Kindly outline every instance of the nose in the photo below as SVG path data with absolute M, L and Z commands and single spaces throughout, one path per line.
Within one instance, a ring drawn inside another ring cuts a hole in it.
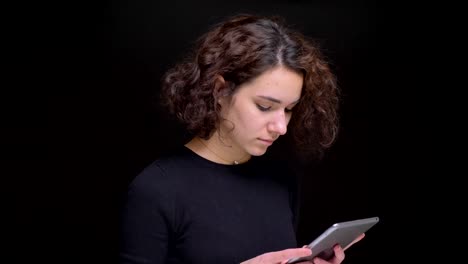
M 286 116 L 284 111 L 282 111 L 273 117 L 275 118 L 271 120 L 268 125 L 268 131 L 273 134 L 274 134 L 274 138 L 279 137 L 277 136 L 282 135 L 286 134 L 287 130 L 287 126 L 289 121 L 287 117 Z

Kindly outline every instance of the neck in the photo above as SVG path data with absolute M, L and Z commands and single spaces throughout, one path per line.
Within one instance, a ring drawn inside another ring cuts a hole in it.
M 193 151 L 204 158 L 214 162 L 223 164 L 232 165 L 240 164 L 245 162 L 250 159 L 251 155 L 244 151 L 233 145 L 230 140 L 224 140 L 218 133 L 214 133 L 212 137 L 207 140 L 202 139 L 198 137 L 193 138 L 186 146 Z

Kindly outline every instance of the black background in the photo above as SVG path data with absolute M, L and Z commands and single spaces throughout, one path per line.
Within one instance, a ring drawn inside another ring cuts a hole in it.
M 7 228 L 13 250 L 9 251 L 20 264 L 30 259 L 61 263 L 113 263 L 116 255 L 118 213 L 120 198 L 130 180 L 145 166 L 172 146 L 183 143 L 181 128 L 154 105 L 162 74 L 191 48 L 194 40 L 214 23 L 236 13 L 252 13 L 283 16 L 292 26 L 320 42 L 337 76 L 342 93 L 341 128 L 336 144 L 327 152 L 323 161 L 306 167 L 301 219 L 298 236 L 299 244 L 307 244 L 332 223 L 379 215 L 381 222 L 369 231 L 366 238 L 347 252 L 345 263 L 381 263 L 382 253 L 392 226 L 383 198 L 383 188 L 388 182 L 384 168 L 375 169 L 380 160 L 376 137 L 379 133 L 372 114 L 378 108 L 370 103 L 381 82 L 379 76 L 381 47 L 377 40 L 379 9 L 372 1 L 227 1 L 142 1 L 80 2 L 55 5 L 53 11 L 39 13 L 42 23 L 28 22 L 31 30 L 27 40 L 34 41 L 32 49 L 21 49 L 22 53 L 33 59 L 28 69 L 30 80 L 44 78 L 46 89 L 28 85 L 28 98 L 15 89 L 14 96 L 22 104 L 12 104 L 14 108 L 4 127 L 22 128 L 8 130 L 2 146 L 8 176 L 4 186 L 5 194 L 13 200 L 13 228 Z

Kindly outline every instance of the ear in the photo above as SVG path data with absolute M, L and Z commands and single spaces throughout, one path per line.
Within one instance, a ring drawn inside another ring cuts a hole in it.
M 225 81 L 224 77 L 218 74 L 219 75 L 216 75 L 214 91 L 214 93 L 218 95 L 222 94 L 225 87 Z
M 223 105 L 224 101 L 226 101 L 225 98 L 228 94 L 228 92 L 226 89 L 226 84 L 225 80 L 222 75 L 217 75 L 216 78 L 214 86 L 213 94 L 216 99 L 217 97 L 217 103 L 220 103 L 218 104 Z

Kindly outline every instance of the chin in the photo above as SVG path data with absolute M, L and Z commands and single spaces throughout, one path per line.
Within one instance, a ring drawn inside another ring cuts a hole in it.
M 247 152 L 252 156 L 261 156 L 265 154 L 267 150 L 268 149 L 253 149 Z

